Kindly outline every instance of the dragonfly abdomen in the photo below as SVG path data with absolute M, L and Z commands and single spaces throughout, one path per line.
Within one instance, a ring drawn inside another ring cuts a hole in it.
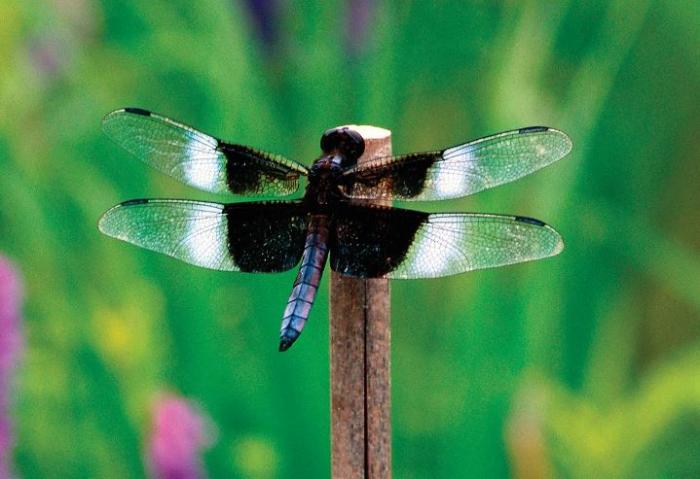
M 287 304 L 284 314 L 281 327 L 279 351 L 286 351 L 299 336 L 306 322 L 318 289 L 328 253 L 328 240 L 329 234 L 328 219 L 327 215 L 312 215 L 309 222 L 307 235 L 299 271 Z

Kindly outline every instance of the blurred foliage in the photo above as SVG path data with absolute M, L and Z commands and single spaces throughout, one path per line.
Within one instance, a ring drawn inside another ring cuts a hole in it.
M 219 439 L 204 459 L 211 477 L 328 477 L 329 465 L 328 297 L 324 287 L 302 339 L 288 354 L 276 353 L 279 322 L 295 274 L 239 275 L 202 270 L 100 236 L 95 226 L 100 213 L 118 201 L 141 197 L 215 198 L 184 187 L 148 168 L 111 144 L 100 132 L 100 117 L 118 107 L 140 105 L 216 135 L 311 163 L 322 131 L 337 124 L 366 123 L 392 128 L 396 153 L 433 149 L 510 128 L 544 123 L 564 130 L 574 139 L 574 152 L 562 162 L 519 182 L 451 203 L 417 205 L 422 209 L 513 213 L 540 218 L 556 226 L 568 244 L 563 255 L 549 260 L 437 280 L 393 282 L 393 416 L 395 477 L 699 477 L 700 471 L 700 240 L 697 127 L 700 122 L 700 2 L 633 0 L 577 2 L 427 2 L 275 2 L 269 25 L 253 18 L 252 1 L 4 0 L 0 7 L 0 249 L 20 266 L 26 279 L 27 350 L 19 381 L 15 408 L 18 438 L 15 460 L 19 477 L 141 477 L 151 402 L 156 392 L 173 390 L 197 401 L 217 425 Z M 365 27 L 348 29 L 348 10 L 367 8 Z

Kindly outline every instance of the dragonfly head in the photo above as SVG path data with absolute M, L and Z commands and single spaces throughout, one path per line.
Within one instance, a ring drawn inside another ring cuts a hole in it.
M 354 165 L 359 157 L 363 154 L 365 146 L 362 136 L 358 132 L 347 127 L 339 127 L 330 129 L 325 131 L 321 139 L 320 145 L 323 152 L 328 155 L 338 155 L 341 159 L 341 166 L 345 168 Z

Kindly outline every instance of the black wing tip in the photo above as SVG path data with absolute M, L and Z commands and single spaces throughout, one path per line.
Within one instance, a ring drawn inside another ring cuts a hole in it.
M 128 206 L 144 204 L 148 203 L 151 201 L 148 199 L 131 199 L 133 200 L 128 200 L 121 203 L 117 206 Z
M 543 126 L 531 126 L 527 127 L 521 128 L 518 131 L 519 134 L 525 134 L 532 133 L 549 131 L 550 129 L 549 127 Z
M 547 224 L 540 220 L 534 218 L 523 216 L 516 216 L 514 217 L 515 221 L 516 221 L 541 227 L 545 227 L 548 225 Z
M 126 107 L 121 110 L 117 111 L 122 111 L 128 113 L 145 116 L 151 116 L 151 112 L 147 110 L 141 108 L 135 107 Z
M 121 115 L 125 113 L 133 114 L 146 117 L 150 117 L 152 114 L 152 112 L 141 108 L 135 107 L 127 107 L 119 109 L 110 112 L 105 115 L 102 120 L 103 129 L 109 134 L 109 124 L 112 119 L 116 117 L 117 118 Z
M 148 117 L 153 115 L 153 113 L 147 110 L 141 108 L 135 107 L 124 107 L 126 108 L 121 108 L 110 112 L 104 116 L 103 121 L 108 119 L 114 116 L 120 115 L 124 113 L 135 114 L 135 115 L 144 116 Z
M 546 223 L 540 220 L 534 218 L 523 216 L 514 216 L 515 221 L 539 227 L 544 228 L 548 231 L 552 239 L 552 248 L 548 255 L 549 256 L 555 256 L 562 252 L 564 248 L 564 242 L 562 237 L 556 230 Z
M 110 222 L 113 218 L 115 214 L 119 214 L 119 211 L 124 207 L 146 204 L 152 200 L 146 199 L 133 199 L 125 201 L 114 206 L 104 212 L 98 221 L 98 230 L 104 234 L 111 236 L 116 236 L 110 227 Z
M 569 153 L 573 147 L 573 143 L 570 137 L 564 132 L 558 129 L 544 126 L 530 126 L 518 129 L 518 134 L 526 134 L 546 132 L 550 132 L 559 135 L 562 139 L 564 143 L 563 152 L 562 157 Z

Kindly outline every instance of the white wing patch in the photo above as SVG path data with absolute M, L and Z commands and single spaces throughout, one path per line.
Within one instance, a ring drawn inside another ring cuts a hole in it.
M 182 247 L 186 248 L 187 254 L 185 260 L 191 263 L 219 269 L 231 269 L 232 264 L 225 245 L 223 241 L 227 236 L 227 223 L 225 215 L 220 214 L 221 209 L 217 214 L 207 215 L 192 218 L 187 221 L 186 233 L 182 241 Z
M 218 143 L 214 138 L 203 135 L 198 135 L 188 141 L 185 151 L 185 157 L 191 160 L 182 162 L 183 174 L 186 182 L 191 185 L 206 191 L 221 191 L 226 189 L 226 174 L 224 166 L 226 163 L 226 158 L 217 148 Z M 176 171 L 172 171 L 171 176 L 175 175 Z
M 107 211 L 100 220 L 99 227 L 102 232 L 115 238 L 180 259 L 191 264 L 212 269 L 231 271 L 239 271 L 229 252 L 228 239 L 228 223 L 223 204 L 182 200 L 139 200 L 118 205 Z
M 558 254 L 563 248 L 562 238 L 553 228 L 538 221 L 519 217 L 482 214 L 433 214 L 419 227 L 403 261 L 387 277 L 400 279 L 441 277 L 473 270 L 500 266 L 543 258 Z
M 439 196 L 446 198 L 452 198 L 461 196 L 463 192 L 471 189 L 470 180 L 474 177 L 470 175 L 469 167 L 473 162 L 473 156 L 470 150 L 454 148 L 445 151 L 443 155 L 444 159 L 441 163 L 439 168 L 431 168 L 428 172 L 428 181 Z

